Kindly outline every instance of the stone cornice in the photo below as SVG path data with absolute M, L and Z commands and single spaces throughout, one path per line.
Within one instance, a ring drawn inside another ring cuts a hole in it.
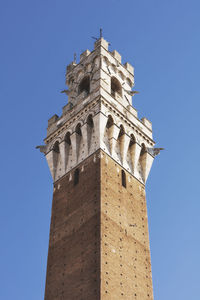
M 131 176 L 132 176 L 145 187 L 145 184 L 142 182 L 130 172 L 124 168 L 110 155 L 103 150 L 103 149 L 100 148 L 98 149 L 93 153 L 85 159 L 85 160 L 76 165 L 75 167 L 70 170 L 65 174 L 57 180 L 55 181 L 54 182 L 54 187 L 59 181 L 59 180 L 66 176 L 69 176 L 70 172 L 72 174 L 76 168 L 79 168 L 79 166 L 84 164 L 84 161 L 85 161 L 91 157 L 92 156 L 96 157 L 95 156 L 97 155 L 100 160 L 101 158 L 101 151 L 104 155 L 108 155 L 111 159 L 113 159 L 118 166 L 122 169 L 126 170 L 129 174 Z
M 89 112 L 89 110 L 93 108 L 99 103 L 100 103 L 100 96 L 99 96 L 93 100 L 92 101 L 88 103 L 88 105 L 83 108 L 78 112 L 74 115 L 72 115 L 70 119 L 65 122 L 62 126 L 52 133 L 45 138 L 44 141 L 47 144 L 53 140 L 58 136 L 64 131 L 68 129 L 68 128 L 71 124 L 76 122 L 83 114 Z
M 155 143 L 156 142 L 147 135 L 135 124 L 129 120 L 127 122 L 127 117 L 119 110 L 114 106 L 107 100 L 104 97 L 101 97 L 101 102 L 105 104 L 109 109 L 109 110 L 117 116 L 118 116 L 123 120 L 127 123 L 126 124 L 144 138 L 144 140 L 149 141 L 150 141 L 150 143 L 152 147 Z M 149 130 L 149 128 L 148 128 L 137 118 L 138 121 Z M 127 110 L 129 114 L 130 113 L 131 115 L 131 112 Z M 134 117 L 136 118 L 135 115 Z M 102 99 L 103 98 L 103 101 Z

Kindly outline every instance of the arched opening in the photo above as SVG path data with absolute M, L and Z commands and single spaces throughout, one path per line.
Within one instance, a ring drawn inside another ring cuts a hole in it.
M 90 80 L 89 76 L 85 77 L 81 80 L 81 81 L 79 85 L 79 94 L 82 94 L 80 93 L 85 92 L 87 96 L 89 94 L 90 90 Z
M 61 174 L 61 172 L 60 172 L 62 168 L 61 159 L 59 144 L 59 141 L 56 141 L 53 146 L 52 151 L 53 149 L 53 162 L 54 176 L 54 180 L 60 176 Z
M 139 160 L 139 172 L 144 181 L 144 175 L 146 162 L 146 158 L 145 160 L 146 156 L 145 153 L 147 152 L 146 147 L 144 143 L 142 143 L 141 146 L 141 148 Z
M 59 144 L 59 143 L 57 140 L 53 146 L 53 151 L 57 153 L 60 153 Z
M 123 125 L 120 125 L 120 130 L 119 132 L 117 142 L 118 140 L 117 147 L 117 152 L 121 161 L 122 162 L 123 162 L 124 156 L 124 143 L 125 131 Z
M 107 146 L 108 151 L 112 152 L 112 139 L 113 135 L 114 121 L 111 115 L 109 115 L 107 121 L 105 128 L 104 135 L 104 141 L 106 148 Z
M 75 169 L 74 174 L 74 185 L 77 185 L 79 182 L 79 169 L 77 169 L 79 168 Z
M 75 129 L 75 132 L 80 136 L 82 136 L 81 128 L 81 124 L 79 123 L 78 123 Z
M 122 93 L 122 88 L 120 82 L 114 77 L 112 77 L 111 80 L 111 94 L 114 98 L 116 95 L 116 93 L 120 95 L 121 97 Z
M 126 175 L 124 170 L 121 170 L 121 180 L 122 186 L 126 188 Z
M 128 149 L 127 158 L 129 165 L 132 171 L 133 173 L 134 171 L 135 166 L 136 152 L 136 140 L 134 135 L 132 133 L 130 136 L 130 140 Z
M 70 158 L 72 154 L 72 147 L 71 143 L 70 132 L 67 132 L 64 139 L 65 141 L 65 168 L 69 167 L 70 162 Z
M 89 115 L 87 119 L 87 138 L 88 152 L 89 152 L 92 145 L 92 136 L 94 127 L 94 123 L 93 120 L 92 115 Z
M 87 123 L 90 128 L 93 128 L 94 126 L 92 115 L 89 115 L 87 119 Z
M 107 128 L 109 129 L 114 123 L 112 116 L 109 115 L 108 118 L 107 122 L 106 127 Z
M 65 134 L 65 142 L 68 143 L 66 144 L 70 146 L 71 144 L 70 132 L 67 132 L 66 136 Z
M 76 152 L 77 160 L 78 160 L 80 153 L 82 140 L 82 136 L 81 125 L 82 124 L 78 123 L 75 129 L 76 135 Z
M 143 156 L 144 153 L 146 153 L 146 145 L 145 147 L 144 143 L 142 143 L 141 148 L 140 157 Z
M 124 134 L 125 132 L 123 125 L 120 125 L 120 129 L 118 137 L 119 140 Z
M 133 148 L 132 147 L 136 142 L 136 140 L 133 134 L 131 134 L 130 139 L 130 140 L 129 148 Z

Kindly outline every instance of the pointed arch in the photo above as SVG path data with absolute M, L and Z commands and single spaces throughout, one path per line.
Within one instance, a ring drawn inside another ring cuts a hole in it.
M 109 65 L 109 61 L 107 57 L 105 56 L 103 56 L 103 63 L 105 63 L 105 65 Z
M 52 148 L 54 152 L 59 153 L 60 153 L 59 145 L 59 141 L 57 141 L 53 144 L 53 148 Z
M 109 114 L 107 118 L 107 120 L 104 133 L 104 143 L 106 146 L 109 152 L 111 153 L 112 144 L 113 130 L 114 125 L 114 121 L 113 117 Z
M 86 121 L 88 125 L 90 128 L 94 128 L 94 125 L 93 118 L 92 114 L 89 114 L 87 118 L 87 121 Z
M 130 136 L 130 140 L 128 149 L 128 153 L 127 154 L 128 158 L 127 158 L 131 169 L 133 173 L 134 171 L 135 165 L 136 149 L 136 139 L 134 135 L 135 134 L 131 134 Z
M 67 169 L 67 166 L 68 168 L 70 162 L 70 158 L 72 155 L 72 148 L 71 137 L 70 137 L 71 135 L 69 131 L 68 131 L 65 136 L 64 138 L 65 144 L 65 169 Z
M 106 126 L 107 129 L 111 128 L 114 123 L 113 117 L 110 115 L 108 115 L 108 118 Z
M 117 140 L 117 149 L 118 147 L 117 152 L 119 157 L 122 163 L 123 158 L 122 160 L 123 157 L 124 147 L 124 140 L 125 130 L 123 125 L 121 123 L 120 128 Z
M 116 93 L 120 95 L 121 97 L 122 95 L 122 87 L 119 81 L 116 77 L 111 77 L 111 94 L 114 98 L 116 95 Z
M 82 136 L 81 125 L 81 123 L 78 123 L 75 128 L 75 131 L 77 135 Z
M 71 144 L 71 140 L 70 135 L 71 135 L 69 131 L 68 131 L 65 136 L 64 139 L 67 145 L 68 143 L 69 147 Z
M 85 93 L 87 96 L 90 92 L 90 80 L 89 76 L 85 76 L 81 81 L 79 85 L 78 90 L 79 94 L 81 94 L 82 92 L 86 92 Z
M 114 121 L 112 116 L 110 115 L 109 114 L 106 126 L 106 130 L 108 138 L 109 139 L 111 139 L 113 134 L 113 129 Z
M 59 141 L 56 141 L 53 145 L 52 149 L 53 153 L 53 161 L 54 177 L 54 181 L 60 174 L 60 172 L 62 168 L 60 167 L 62 166 L 61 161 L 61 157 L 60 150 Z
M 142 143 L 141 146 L 141 148 L 139 160 L 139 168 L 140 176 L 141 174 L 143 181 L 144 179 L 144 174 L 146 161 L 145 157 L 146 159 L 146 155 L 145 155 L 147 151 L 146 147 L 144 143 Z
M 120 127 L 119 136 L 118 134 L 118 139 L 119 139 L 125 134 L 125 130 L 123 125 L 121 123 Z
M 147 150 L 145 144 L 143 143 L 142 142 L 141 147 L 140 157 L 144 155 L 142 154 L 145 154 Z
M 125 77 L 123 73 L 121 72 L 123 71 L 119 71 L 118 73 L 120 78 L 121 78 L 123 81 Z
M 87 122 L 86 120 L 87 126 L 87 139 L 88 153 L 89 151 L 91 146 L 92 136 L 94 129 L 94 124 L 92 114 L 90 114 L 87 118 Z
M 82 135 L 81 124 L 80 122 L 76 125 L 75 129 L 76 137 L 76 154 L 77 160 L 78 160 L 80 152 L 81 145 L 82 139 Z
M 131 133 L 130 138 L 129 148 L 132 148 L 135 143 L 136 143 L 136 139 L 133 133 L 132 135 Z
M 131 79 L 127 77 L 126 79 L 126 83 L 131 87 L 133 86 L 133 84 L 131 80 L 129 80 Z

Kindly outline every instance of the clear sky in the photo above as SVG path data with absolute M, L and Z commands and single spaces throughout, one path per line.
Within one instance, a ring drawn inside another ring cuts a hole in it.
M 98 36 L 100 27 L 103 27 L 103 37 L 111 43 L 110 50 L 116 49 L 122 56 L 123 62 L 129 61 L 135 68 L 135 89 L 141 93 L 134 97 L 133 105 L 138 111 L 140 117 L 144 116 L 152 121 L 154 138 L 158 146 L 166 148 L 155 160 L 147 184 L 147 196 L 153 279 L 155 300 L 200 300 L 200 221 L 199 164 L 200 140 L 199 127 L 200 95 L 199 83 L 200 77 L 200 2 L 192 0 L 170 0 L 166 1 L 156 0 L 84 0 L 53 0 L 0 0 L 0 29 L 1 45 L 0 50 L 1 148 L 0 180 L 1 186 L 0 221 L 0 300 L 42 300 L 44 296 L 45 279 L 52 194 L 52 181 L 48 167 L 44 157 L 34 146 L 42 144 L 46 134 L 47 120 L 56 112 L 59 116 L 68 98 L 59 92 L 65 87 L 65 67 L 72 61 L 74 51 L 78 55 L 87 48 L 92 50 L 94 41 L 90 36 Z

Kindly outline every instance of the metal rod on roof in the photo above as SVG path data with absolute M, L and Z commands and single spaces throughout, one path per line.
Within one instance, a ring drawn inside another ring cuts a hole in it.
M 100 28 L 100 38 L 102 38 L 102 28 Z

